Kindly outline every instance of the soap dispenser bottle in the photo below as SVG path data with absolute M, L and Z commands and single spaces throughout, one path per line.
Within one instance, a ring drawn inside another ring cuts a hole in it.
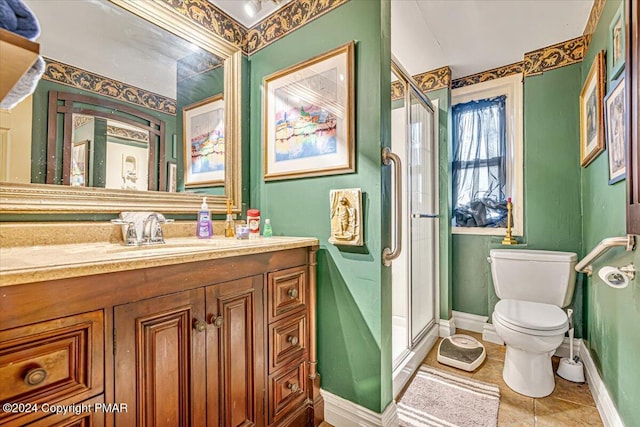
M 198 211 L 197 230 L 196 234 L 198 238 L 209 238 L 213 236 L 213 231 L 210 211 L 206 202 L 206 197 L 203 197 L 203 201 L 199 213 Z

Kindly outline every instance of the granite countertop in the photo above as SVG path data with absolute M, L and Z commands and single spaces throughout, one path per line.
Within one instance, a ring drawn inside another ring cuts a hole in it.
M 283 250 L 318 245 L 318 239 L 305 237 L 274 237 L 268 238 L 260 238 L 253 240 L 239 240 L 230 238 L 216 237 L 209 239 L 198 239 L 194 237 L 179 237 L 167 239 L 165 244 L 148 246 L 128 247 L 120 244 L 107 242 L 7 247 L 0 247 L 0 287 L 28 283 L 161 266 Z

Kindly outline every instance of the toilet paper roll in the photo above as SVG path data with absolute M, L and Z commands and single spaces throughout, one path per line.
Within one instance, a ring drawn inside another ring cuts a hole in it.
M 629 279 L 627 275 L 623 273 L 617 268 L 610 266 L 605 266 L 599 270 L 599 275 L 602 280 L 608 285 L 613 288 L 617 289 L 621 289 L 626 288 L 629 284 Z

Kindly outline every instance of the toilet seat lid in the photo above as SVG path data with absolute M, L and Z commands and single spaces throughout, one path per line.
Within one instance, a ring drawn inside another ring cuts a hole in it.
M 560 307 L 549 304 L 526 301 L 505 299 L 499 301 L 494 308 L 494 314 L 502 321 L 508 324 L 521 328 L 534 331 L 566 331 L 568 328 L 568 319 L 566 314 Z

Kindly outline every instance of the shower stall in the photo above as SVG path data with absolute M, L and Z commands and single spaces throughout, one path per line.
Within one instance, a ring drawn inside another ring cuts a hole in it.
M 418 367 L 438 338 L 439 262 L 438 256 L 439 238 L 438 190 L 438 144 L 437 107 L 426 97 L 394 58 L 392 62 L 392 90 L 391 155 L 396 163 L 392 196 L 393 203 L 392 214 L 392 238 L 396 245 L 395 249 L 387 252 L 387 257 L 392 259 L 392 350 L 394 374 L 394 398 Z

